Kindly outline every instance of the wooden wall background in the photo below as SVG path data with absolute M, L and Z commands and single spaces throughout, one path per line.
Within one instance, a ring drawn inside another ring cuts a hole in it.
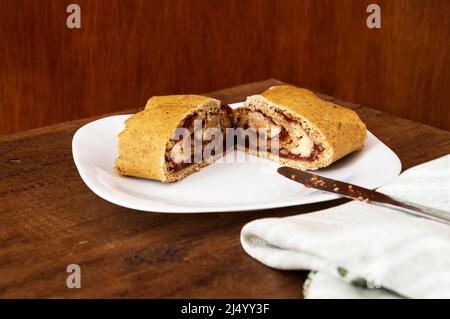
M 203 92 L 266 78 L 276 78 L 344 99 L 445 129 L 450 129 L 450 0 L 444 0 L 165 0 L 68 0 L 0 0 L 0 135 L 68 120 L 106 113 L 127 108 L 143 106 L 147 98 L 153 95 L 182 92 Z M 382 10 L 382 28 L 378 30 L 366 28 L 366 8 L 369 3 L 378 3 Z M 71 30 L 66 27 L 66 5 L 76 3 L 81 6 L 82 30 Z

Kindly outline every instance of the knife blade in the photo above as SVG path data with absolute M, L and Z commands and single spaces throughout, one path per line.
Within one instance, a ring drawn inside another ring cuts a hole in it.
M 419 217 L 426 218 L 446 224 L 450 224 L 450 212 L 448 212 L 420 205 L 395 198 L 379 192 L 348 183 L 328 178 L 308 172 L 302 171 L 288 167 L 281 167 L 276 171 L 282 175 L 309 188 L 315 188 L 323 191 L 340 195 L 345 197 L 363 202 L 404 212 Z

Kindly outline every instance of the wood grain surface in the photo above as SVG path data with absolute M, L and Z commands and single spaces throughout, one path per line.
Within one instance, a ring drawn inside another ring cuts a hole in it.
M 239 235 L 243 225 L 252 220 L 264 217 L 278 217 L 309 212 L 333 206 L 346 201 L 340 200 L 301 206 L 252 212 L 197 214 L 168 214 L 140 212 L 120 207 L 103 200 L 90 191 L 78 175 L 71 153 L 71 141 L 74 133 L 79 127 L 93 119 L 85 119 L 7 136 L 0 137 L 0 297 L 207 297 L 302 298 L 301 287 L 307 273 L 278 271 L 266 267 L 249 257 L 240 246 Z M 404 169 L 450 153 L 450 133 L 411 121 L 390 116 L 366 107 L 336 101 L 356 110 L 373 133 L 396 152 L 400 158 Z M 268 80 L 210 93 L 228 103 L 239 101 L 245 96 L 259 92 L 279 82 L 275 80 Z M 73 263 L 80 264 L 82 289 L 67 289 L 66 284 L 66 266 Z
M 66 6 L 72 1 L 44 0 L 1 0 L 0 5 L 0 135 L 55 123 L 108 113 L 130 107 L 140 108 L 150 96 L 158 94 L 203 92 L 268 78 L 275 78 L 413 120 L 450 130 L 450 91 L 448 85 L 450 73 L 450 0 L 276 0 L 151 0 L 76 0 L 81 7 L 82 29 L 71 30 L 66 27 Z M 366 28 L 367 5 L 374 2 L 381 6 L 382 29 Z

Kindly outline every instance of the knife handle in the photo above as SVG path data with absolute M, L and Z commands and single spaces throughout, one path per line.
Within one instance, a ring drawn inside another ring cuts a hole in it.
M 379 206 L 386 207 L 404 212 L 416 216 L 429 219 L 440 222 L 450 225 L 450 212 L 448 212 L 428 207 L 423 206 L 415 203 L 412 203 L 390 197 L 390 200 L 381 202 L 381 201 L 376 202 Z

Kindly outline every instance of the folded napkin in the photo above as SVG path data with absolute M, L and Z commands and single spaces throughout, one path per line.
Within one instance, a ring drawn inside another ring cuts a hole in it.
M 450 298 L 450 226 L 393 210 L 355 201 L 343 205 L 312 213 L 282 218 L 269 218 L 252 221 L 244 226 L 241 233 L 241 242 L 244 249 L 249 255 L 266 265 L 277 269 L 288 270 L 312 270 L 304 286 L 304 298 Z M 404 172 L 392 182 L 378 189 L 378 191 L 409 201 L 450 212 L 450 154 L 440 158 L 412 168 Z

